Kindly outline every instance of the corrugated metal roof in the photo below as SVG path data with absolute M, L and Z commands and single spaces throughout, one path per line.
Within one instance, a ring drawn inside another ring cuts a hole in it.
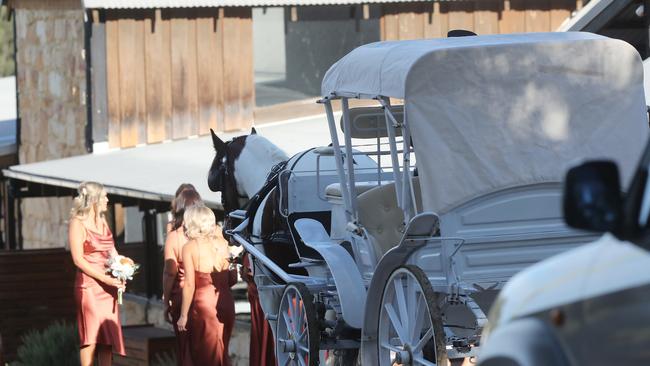
M 420 0 L 84 0 L 85 8 L 115 9 L 160 8 L 186 8 L 209 7 L 267 7 L 321 5 L 344 5 L 370 3 L 393 3 L 422 1 Z M 434 0 L 443 2 L 454 1 L 467 1 L 465 0 Z

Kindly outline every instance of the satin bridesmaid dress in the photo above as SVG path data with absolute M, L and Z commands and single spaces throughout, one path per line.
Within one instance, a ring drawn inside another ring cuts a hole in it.
M 119 318 L 119 307 L 117 303 L 117 288 L 103 284 L 77 269 L 74 293 L 77 306 L 77 318 L 80 341 L 80 346 L 95 344 L 110 345 L 113 352 L 125 356 L 125 351 L 123 341 L 121 325 Z M 108 228 L 106 234 L 100 234 L 86 228 L 86 240 L 83 244 L 84 258 L 89 264 L 101 272 L 105 271 L 107 261 L 111 254 L 115 252 L 113 236 Z
M 185 278 L 184 273 L 185 273 L 182 261 L 177 260 L 178 266 L 178 272 L 174 281 L 170 296 L 171 304 L 169 310 L 172 320 L 172 322 L 176 336 L 177 346 L 177 354 L 176 358 L 178 366 L 192 366 L 193 364 L 190 356 L 188 332 L 179 332 L 177 322 L 180 317 L 182 301 L 182 290 Z
M 235 270 L 224 270 L 217 272 L 210 273 L 195 271 L 195 291 L 188 318 L 188 331 L 190 339 L 190 346 L 192 359 L 195 365 L 230 366 L 230 361 L 228 354 L 229 343 L 234 325 L 235 315 L 234 299 L 229 288 L 237 282 L 237 275 Z
M 247 283 L 247 295 L 251 308 L 251 333 L 249 355 L 250 365 L 263 366 L 276 366 L 273 334 L 269 323 L 266 319 L 260 303 L 257 287 L 252 277 L 245 273 L 243 280 Z M 243 265 L 246 271 L 250 270 L 249 255 L 244 255 Z

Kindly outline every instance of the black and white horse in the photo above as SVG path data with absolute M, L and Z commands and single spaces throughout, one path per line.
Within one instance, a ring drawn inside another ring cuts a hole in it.
M 264 186 L 268 174 L 274 166 L 288 159 L 286 153 L 267 139 L 257 134 L 253 127 L 250 134 L 236 137 L 226 142 L 222 140 L 211 130 L 213 144 L 216 154 L 208 174 L 208 185 L 211 190 L 222 194 L 222 203 L 226 214 L 234 210 L 242 208 L 246 201 L 251 198 Z
M 236 137 L 226 142 L 221 139 L 211 130 L 216 155 L 208 174 L 208 185 L 212 191 L 221 192 L 221 199 L 225 215 L 224 230 L 233 229 L 235 225 L 230 224 L 228 216 L 232 211 L 245 208 L 250 219 L 249 226 L 249 234 L 264 244 L 266 255 L 275 262 L 290 272 L 303 274 L 304 270 L 287 269 L 288 264 L 299 260 L 286 218 L 279 214 L 278 191 L 273 185 L 269 186 L 267 182 L 270 173 L 289 159 L 286 153 L 267 139 L 257 134 L 253 127 L 251 134 Z

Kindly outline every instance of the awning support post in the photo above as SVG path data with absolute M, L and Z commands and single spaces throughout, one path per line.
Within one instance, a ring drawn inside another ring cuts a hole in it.
M 147 275 L 147 282 L 146 289 L 148 298 L 152 298 L 154 295 L 158 296 L 162 293 L 160 288 L 161 284 L 156 281 L 156 276 L 155 274 L 160 272 L 158 260 L 158 254 L 159 250 L 157 240 L 157 233 L 156 210 L 148 208 L 143 211 L 144 213 L 143 220 L 145 248 L 145 263 Z

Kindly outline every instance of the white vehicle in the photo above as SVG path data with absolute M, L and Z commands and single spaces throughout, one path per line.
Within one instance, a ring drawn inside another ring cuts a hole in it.
M 634 168 L 628 159 L 640 153 L 646 135 L 645 108 L 638 53 L 624 42 L 586 33 L 543 33 L 372 43 L 355 49 L 332 66 L 322 81 L 323 100 L 333 145 L 300 153 L 277 168 L 277 186 L 262 191 L 277 194 L 276 218 L 283 220 L 290 235 L 288 242 L 260 233 L 269 199 L 257 200 L 248 211 L 234 211 L 230 217 L 244 221 L 228 232 L 251 255 L 262 308 L 274 331 L 278 364 L 316 365 L 325 357 L 323 349 L 343 356 L 344 364 L 357 356 L 364 365 L 444 365 L 447 359 L 476 355 L 487 313 L 498 291 L 514 274 L 536 262 L 594 240 L 594 235 L 568 228 L 562 220 L 561 181 L 566 162 L 597 154 L 622 162 L 623 175 L 629 175 Z M 344 138 L 339 142 L 332 104 L 336 99 L 341 102 L 343 116 L 340 123 Z M 238 174 L 230 172 L 227 154 L 212 166 L 223 171 L 223 180 Z M 350 98 L 374 100 L 379 107 L 348 108 Z M 279 263 L 292 255 L 297 259 L 291 263 Z
M 650 144 L 646 148 L 626 195 L 622 196 L 617 165 L 610 161 L 590 161 L 568 171 L 565 184 L 564 211 L 566 223 L 573 227 L 606 234 L 596 241 L 546 260 L 518 273 L 502 290 L 490 314 L 490 331 L 479 358 L 480 366 L 496 366 L 643 365 L 650 364 L 650 310 L 650 220 L 650 182 L 647 177 L 650 166 Z

